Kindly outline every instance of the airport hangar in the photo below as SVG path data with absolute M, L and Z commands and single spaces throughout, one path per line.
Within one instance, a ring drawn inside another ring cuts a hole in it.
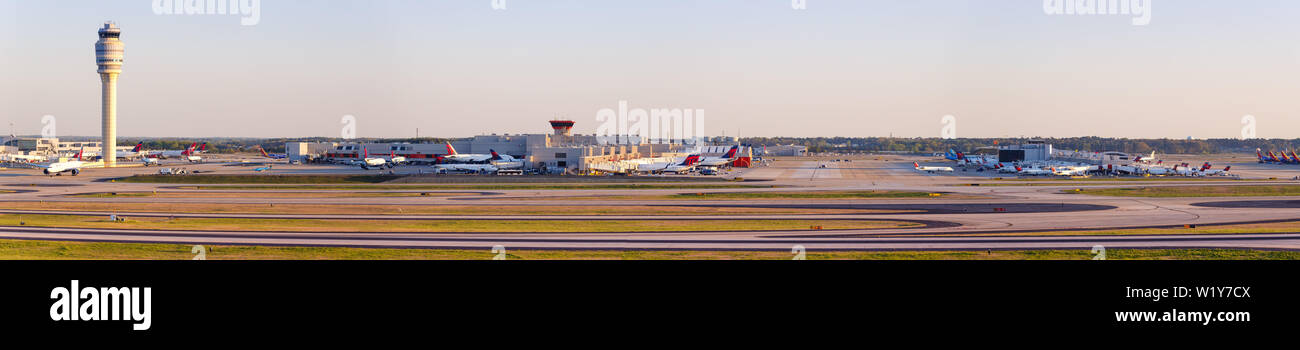
M 484 135 L 449 142 L 460 154 L 486 154 L 493 150 L 502 155 L 508 155 L 523 161 L 524 169 L 536 169 L 549 173 L 634 172 L 640 164 L 666 163 L 677 161 L 694 152 L 713 157 L 722 156 L 736 142 L 735 138 L 723 137 L 708 139 L 717 145 L 712 146 L 687 144 L 680 140 L 664 140 L 660 143 L 634 139 L 630 144 L 615 144 L 595 135 L 576 135 L 572 133 L 573 120 L 550 120 L 554 132 L 550 134 Z M 358 159 L 366 152 L 375 157 L 400 156 L 412 163 L 434 164 L 436 156 L 448 154 L 445 143 L 292 142 L 287 142 L 285 148 L 287 159 L 296 162 L 338 162 Z M 752 158 L 752 150 L 742 146 L 735 166 L 748 167 Z

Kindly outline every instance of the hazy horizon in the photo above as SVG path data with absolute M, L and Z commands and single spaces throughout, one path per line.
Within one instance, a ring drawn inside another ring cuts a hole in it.
M 395 138 L 442 137 L 550 132 L 546 120 L 561 117 L 576 120 L 575 133 L 595 133 L 597 111 L 628 101 L 633 108 L 704 109 L 708 135 L 792 137 L 939 137 L 943 115 L 957 116 L 957 138 L 1041 137 L 1194 138 L 1240 138 L 1243 115 L 1256 116 L 1258 138 L 1296 138 L 1285 130 L 1300 130 L 1300 101 L 1295 96 L 1300 67 L 1300 2 L 1280 0 L 1238 1 L 1153 1 L 1149 25 L 1132 25 L 1133 15 L 1048 15 L 1041 1 L 919 0 L 906 2 L 807 0 L 807 9 L 793 10 L 789 0 L 648 1 L 504 0 L 508 8 L 494 11 L 491 0 L 435 1 L 261 1 L 257 25 L 243 26 L 239 15 L 157 15 L 151 1 L 0 1 L 1 121 L 19 134 L 39 134 L 43 115 L 57 116 L 59 135 L 99 135 L 100 91 L 94 61 L 95 30 L 107 19 L 119 23 L 127 52 L 119 85 L 119 137 L 329 137 L 338 135 L 342 115 L 356 116 L 358 138 Z

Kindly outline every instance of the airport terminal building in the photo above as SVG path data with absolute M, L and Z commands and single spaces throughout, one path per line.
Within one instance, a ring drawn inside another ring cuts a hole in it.
M 557 120 L 550 122 L 554 132 L 550 134 L 482 135 L 450 142 L 457 152 L 463 154 L 487 154 L 492 151 L 523 160 L 525 169 L 534 169 L 548 173 L 588 173 L 594 171 L 618 172 L 636 168 L 638 164 L 669 162 L 685 156 L 687 152 L 703 151 L 707 157 L 721 155 L 730 146 L 701 146 L 671 143 L 609 144 L 596 135 L 572 135 L 573 121 Z M 366 152 L 373 156 L 385 157 L 391 155 L 405 157 L 409 162 L 433 164 L 438 156 L 448 154 L 446 144 L 419 143 L 288 142 L 285 147 L 288 160 L 303 162 L 338 162 L 359 159 Z
M 2 147 L 5 153 L 26 155 L 57 156 L 61 154 L 69 154 L 84 150 L 88 154 L 99 154 L 102 150 L 102 142 L 96 141 L 62 141 L 58 138 L 15 137 L 5 140 Z M 116 150 L 120 154 L 130 151 L 135 145 L 117 146 Z

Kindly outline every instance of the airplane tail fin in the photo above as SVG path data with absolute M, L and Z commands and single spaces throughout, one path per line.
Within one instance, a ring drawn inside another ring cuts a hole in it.
M 723 158 L 729 159 L 734 158 L 739 149 L 739 146 L 733 146 L 724 156 Z
M 198 151 L 201 152 L 205 152 L 206 150 L 207 143 L 205 142 L 199 147 Z
M 490 148 L 491 160 L 501 160 L 502 158 L 495 150 L 491 149 Z
M 913 162 L 914 168 L 920 168 L 920 166 L 918 162 L 914 162 L 914 164 Z
M 458 154 L 452 145 L 449 142 L 445 144 L 448 152 L 448 155 L 454 155 Z
M 143 146 L 143 142 L 140 142 L 133 148 L 131 152 L 139 152 L 141 151 Z
M 74 156 L 74 160 L 80 161 L 84 152 L 84 147 L 82 147 Z
M 695 164 L 699 159 L 699 155 L 697 154 L 692 154 L 687 157 L 680 165 L 685 166 L 689 166 Z
M 258 144 L 258 148 L 261 154 L 265 157 L 270 158 L 269 154 L 266 151 L 266 150 L 259 145 Z

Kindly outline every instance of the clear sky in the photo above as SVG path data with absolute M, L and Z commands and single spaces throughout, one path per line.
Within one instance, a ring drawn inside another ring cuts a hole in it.
M 100 86 L 94 63 L 95 30 L 107 19 L 120 24 L 127 53 L 119 87 L 119 136 L 210 136 L 337 136 L 342 115 L 355 115 L 360 137 L 435 136 L 549 132 L 546 121 L 559 116 L 577 120 L 576 133 L 594 133 L 596 112 L 626 99 L 633 107 L 704 109 L 708 133 L 749 136 L 939 136 L 943 115 L 957 116 L 958 137 L 1051 136 L 1158 137 L 1239 137 L 1242 115 L 1257 116 L 1259 138 L 1296 138 L 1300 127 L 1300 0 L 1153 0 L 1150 25 L 1134 26 L 1131 15 L 1047 15 L 1042 0 L 807 0 L 807 9 L 793 10 L 789 0 L 505 0 L 506 10 L 493 10 L 491 0 L 398 1 L 380 0 L 263 0 L 257 25 L 242 26 L 238 15 L 157 15 L 150 0 L 0 0 L 0 122 L 12 123 L 19 134 L 38 134 L 42 115 L 55 115 L 61 135 L 98 135 Z

